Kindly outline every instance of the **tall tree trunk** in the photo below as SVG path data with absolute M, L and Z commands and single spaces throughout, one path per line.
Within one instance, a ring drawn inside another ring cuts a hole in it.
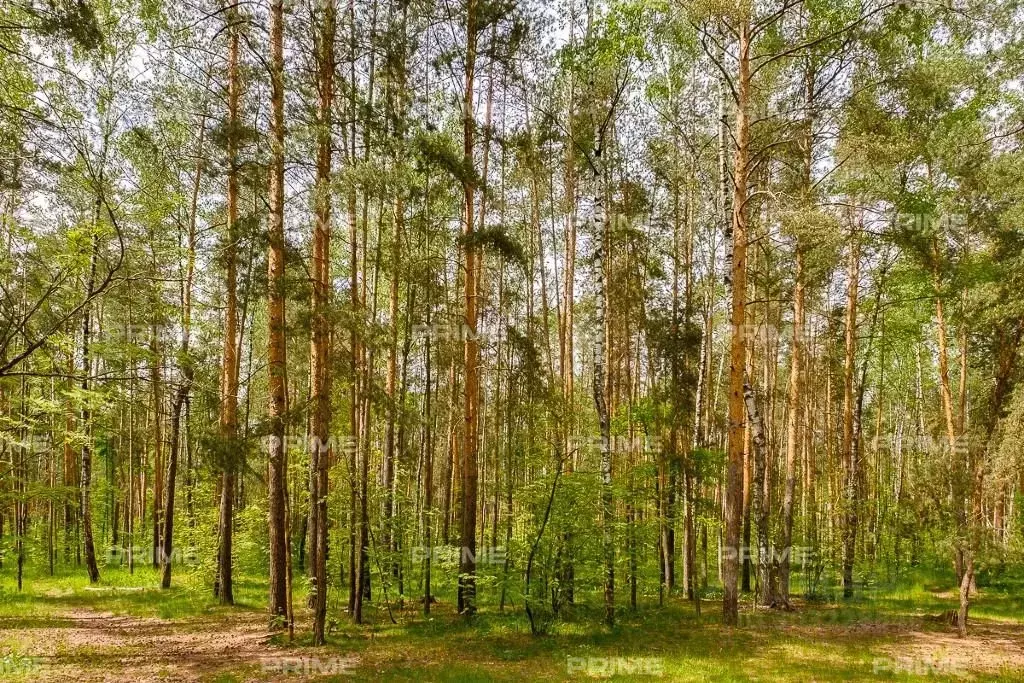
M 164 506 L 160 553 L 161 570 L 161 588 L 170 588 L 172 573 L 174 511 L 175 484 L 180 446 L 181 418 L 182 407 L 188 391 L 184 382 L 176 394 L 171 407 L 172 413 L 170 426 L 171 430 Z
M 431 331 L 433 302 L 428 295 L 425 324 L 428 332 L 425 338 L 424 366 L 425 370 L 424 419 L 424 462 L 423 485 L 424 489 L 423 522 L 424 561 L 423 572 L 423 616 L 429 616 L 432 598 L 431 591 L 431 578 L 433 539 L 433 501 L 434 489 L 433 483 L 434 475 L 434 422 L 432 410 L 432 364 Z
M 206 120 L 205 108 L 200 119 L 200 126 L 197 143 L 196 162 L 192 191 L 187 236 L 186 259 L 181 288 L 181 310 L 182 336 L 179 355 L 180 359 L 182 380 L 172 405 L 171 440 L 168 467 L 163 535 L 161 588 L 170 588 L 172 569 L 174 503 L 176 476 L 181 440 L 180 433 L 182 407 L 187 403 L 194 376 L 194 369 L 190 356 L 192 291 L 194 279 L 198 201 L 202 174 Z
M 91 479 L 92 474 L 91 413 L 89 395 L 91 370 L 90 347 L 92 320 L 92 304 L 86 304 L 83 316 L 82 360 L 83 376 L 81 387 L 84 394 L 80 417 L 81 426 L 84 436 L 81 455 L 80 494 L 80 514 L 85 558 L 90 583 L 97 583 L 100 577 L 95 552 L 92 523 Z M 86 285 L 86 300 L 91 299 L 94 290 L 99 248 L 98 237 L 94 234 L 92 238 L 92 249 L 88 279 Z M 98 230 L 101 199 L 96 197 L 94 230 Z
M 779 600 L 784 607 L 790 607 L 790 575 L 792 551 L 793 518 L 798 450 L 803 442 L 803 434 L 801 420 L 802 358 L 804 337 L 804 280 L 803 251 L 798 241 L 795 257 L 793 324 L 792 342 L 790 352 L 790 373 L 788 381 L 787 406 L 787 431 L 785 471 L 785 484 L 782 509 L 782 529 L 780 547 L 782 555 L 779 570 Z
M 729 422 L 727 468 L 725 487 L 725 551 L 723 573 L 723 620 L 728 625 L 736 625 L 738 621 L 738 573 L 741 551 L 739 547 L 742 516 L 742 475 L 746 423 L 744 397 L 746 350 L 745 318 L 746 302 L 747 198 L 750 127 L 747 113 L 750 90 L 750 27 L 748 19 L 741 19 L 738 29 L 739 47 L 736 116 L 736 146 L 733 178 L 731 292 L 731 322 L 728 418 Z
M 283 0 L 272 0 L 270 16 L 270 71 L 271 89 L 269 218 L 268 285 L 268 415 L 270 426 L 268 462 L 270 585 L 269 609 L 275 624 L 282 627 L 287 627 L 287 598 L 286 555 L 287 551 L 285 498 L 286 494 L 285 437 L 286 387 L 285 296 L 284 175 Z
M 163 359 L 161 354 L 159 325 L 154 321 L 151 326 L 150 351 L 153 416 L 153 438 L 154 442 L 153 461 L 152 542 L 150 548 L 150 558 L 153 568 L 159 568 L 160 562 L 162 509 L 164 490 L 164 438 L 162 414 L 163 398 L 163 380 L 162 371 Z M 153 303 L 154 311 L 158 310 L 160 303 L 159 294 Z M 158 267 L 154 256 L 153 268 Z
M 314 645 L 322 645 L 325 641 L 327 602 L 328 519 L 327 498 L 329 489 L 328 470 L 331 452 L 329 443 L 331 429 L 330 318 L 329 314 L 331 281 L 330 274 L 332 138 L 333 81 L 335 68 L 334 45 L 336 26 L 335 0 L 323 0 L 323 13 L 318 54 L 319 134 L 317 156 L 316 197 L 316 214 L 313 237 L 312 308 L 313 322 L 310 359 L 310 387 L 311 409 L 310 432 L 310 497 L 309 528 L 311 536 L 310 555 Z
M 595 251 L 593 265 L 595 284 L 595 328 L 593 356 L 594 371 L 593 384 L 593 393 L 600 431 L 601 522 L 602 536 L 602 554 L 604 566 L 604 621 L 609 626 L 613 626 L 615 617 L 614 604 L 615 549 L 614 540 L 614 503 L 612 487 L 612 456 L 608 394 L 608 383 L 606 377 L 606 354 L 608 342 L 608 324 L 606 317 L 608 294 L 605 284 L 605 261 L 607 245 L 604 186 L 604 171 L 602 155 L 603 131 L 597 129 L 595 137 L 592 176 L 593 192 L 591 222 Z
M 402 317 L 399 311 L 399 292 L 402 269 L 402 244 L 404 239 L 405 207 L 405 187 L 399 186 L 395 191 L 392 214 L 394 231 L 392 235 L 391 274 L 389 297 L 389 317 L 390 331 L 386 383 L 386 393 L 388 397 L 388 409 L 385 442 L 384 477 L 385 504 L 384 509 L 384 544 L 389 554 L 392 575 L 397 581 L 401 570 L 401 564 L 398 554 L 397 531 L 395 527 L 397 474 L 398 432 L 398 421 L 401 402 L 398 384 L 398 330 Z M 398 62 L 394 67 L 394 82 L 390 87 L 390 99 L 388 106 L 392 113 L 397 149 L 395 163 L 400 169 L 404 161 L 404 141 L 406 109 L 406 69 L 405 56 L 406 8 L 403 4 Z
M 237 137 L 239 122 L 238 114 L 240 91 L 238 68 L 239 38 L 237 24 L 237 10 L 232 5 L 228 12 L 228 116 L 227 157 L 226 238 L 224 247 L 225 273 L 225 311 L 220 384 L 219 435 L 225 447 L 219 506 L 219 533 L 218 566 L 215 593 L 223 605 L 233 604 L 232 542 L 233 538 L 233 510 L 236 468 L 238 384 L 239 367 L 238 348 L 237 295 L 238 183 Z
M 576 87 L 575 72 L 569 74 L 569 87 L 567 111 L 567 132 L 565 150 L 564 198 L 566 217 L 564 287 L 560 333 L 560 366 L 563 400 L 563 416 L 560 421 L 563 431 L 562 451 L 568 459 L 566 463 L 566 475 L 571 476 L 575 470 L 575 455 L 572 442 L 575 434 L 574 387 L 574 324 L 577 233 L 576 193 L 577 189 L 576 150 L 572 143 L 575 132 L 574 126 Z M 575 600 L 575 569 L 572 557 L 574 550 L 572 532 L 565 534 L 562 539 L 567 557 L 563 562 L 560 580 L 567 604 L 572 605 Z M 575 3 L 570 0 L 570 46 L 575 44 Z
M 464 205 L 465 302 L 464 361 L 464 446 L 462 450 L 462 489 L 461 542 L 458 589 L 458 612 L 471 615 L 476 611 L 476 538 L 478 457 L 478 414 L 480 379 L 479 375 L 480 353 L 477 332 L 479 271 L 477 246 L 473 244 L 474 222 L 474 181 L 469 178 L 463 181 Z M 468 169 L 473 167 L 475 122 L 473 108 L 473 97 L 477 43 L 477 0 L 468 0 L 466 12 L 466 31 L 467 39 L 464 82 L 463 117 L 463 165 Z
M 358 323 L 352 325 L 350 343 L 350 404 L 349 419 L 350 441 L 347 445 L 349 480 L 350 487 L 349 506 L 348 610 L 355 619 L 357 596 L 357 558 L 359 538 L 358 497 L 359 492 L 357 474 L 361 442 L 360 438 L 361 372 L 361 340 Z M 358 113 L 356 103 L 357 88 L 356 71 L 357 52 L 355 10 L 354 0 L 349 0 L 347 11 L 349 22 L 349 81 L 347 153 L 349 164 L 356 164 L 356 137 Z M 354 318 L 360 314 L 359 275 L 359 236 L 357 220 L 357 199 L 355 182 L 350 182 L 347 189 L 346 207 L 350 249 L 349 265 L 350 275 L 350 301 Z
M 961 436 L 954 413 L 951 383 L 949 373 L 947 324 L 945 315 L 940 268 L 940 248 L 936 239 L 932 246 L 933 270 L 933 285 L 935 295 L 939 382 L 940 396 L 949 455 L 952 459 L 952 483 L 954 514 L 956 521 L 956 533 L 954 541 L 954 559 L 959 591 L 959 606 L 957 616 L 957 626 L 961 636 L 966 635 L 971 586 L 974 579 L 974 564 L 970 535 L 969 510 L 972 486 L 968 482 L 970 466 L 970 450 L 958 441 Z
M 760 605 L 772 607 L 776 601 L 773 588 L 772 561 L 769 545 L 769 506 L 767 446 L 764 430 L 764 423 L 757 406 L 755 393 L 748 381 L 743 388 L 744 398 L 749 424 L 753 461 L 752 492 L 752 509 L 756 511 L 758 554 L 758 578 Z
M 781 546 L 783 555 L 779 571 L 779 599 L 783 607 L 790 608 L 790 575 L 792 555 L 793 517 L 798 450 L 804 444 L 802 415 L 803 364 L 805 287 L 804 246 L 798 233 L 795 237 L 793 307 L 793 327 L 787 397 L 787 433 L 785 487 L 783 497 Z M 804 72 L 804 102 L 806 110 L 801 144 L 802 160 L 801 177 L 804 201 L 813 206 L 812 174 L 814 157 L 814 108 L 816 74 L 813 60 L 807 59 Z
M 855 377 L 854 368 L 857 349 L 857 313 L 860 257 L 860 236 L 851 217 L 846 311 L 845 319 L 844 388 L 842 448 L 845 475 L 844 498 L 843 559 L 842 564 L 844 598 L 852 597 L 854 589 L 853 577 L 858 520 L 858 478 L 859 464 L 856 457 L 857 447 L 855 443 Z
M 79 489 L 80 463 L 76 461 L 74 443 L 72 436 L 74 429 L 74 410 L 69 391 L 66 405 L 65 428 L 63 455 L 63 484 L 69 491 Z M 80 501 L 76 502 L 70 495 L 66 500 L 64 511 L 64 563 L 70 563 L 72 555 L 72 535 L 77 516 L 81 509 Z M 75 356 L 74 352 L 68 352 L 68 367 L 69 377 L 73 377 L 75 373 Z M 68 389 L 72 388 L 69 382 Z
M 374 373 L 373 346 L 359 341 L 356 374 L 359 384 L 359 397 L 356 414 L 357 445 L 355 454 L 358 465 L 356 496 L 358 505 L 354 586 L 356 590 L 352 607 L 353 622 L 362 624 L 364 603 L 371 599 L 371 572 L 369 552 L 370 524 L 368 511 L 369 501 L 369 462 L 372 454 L 370 436 L 373 377 Z M 368 325 L 376 325 L 377 284 L 382 251 L 379 229 L 382 204 L 378 216 L 378 234 L 372 279 L 368 269 L 369 247 L 369 194 L 364 192 L 362 197 L 361 236 L 363 248 L 359 262 L 363 276 L 358 290 L 359 310 L 370 314 L 365 321 Z M 373 111 L 376 51 L 369 50 L 366 112 Z M 368 163 L 370 156 L 370 124 L 368 113 L 362 117 L 363 162 Z M 350 103 L 355 111 L 354 91 L 357 83 L 354 70 L 355 50 L 355 23 L 354 4 L 350 2 L 350 17 L 352 24 L 352 98 Z M 378 2 L 372 0 L 369 33 L 371 44 L 376 34 Z M 355 221 L 355 185 L 350 190 L 351 216 Z M 352 157 L 355 161 L 355 129 L 353 116 L 352 141 Z

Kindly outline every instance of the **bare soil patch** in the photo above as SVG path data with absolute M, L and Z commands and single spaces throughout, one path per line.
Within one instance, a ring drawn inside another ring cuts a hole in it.
M 938 675 L 968 678 L 972 674 L 997 675 L 1015 674 L 1024 676 L 1024 630 L 1018 625 L 987 621 L 974 621 L 970 626 L 968 635 L 962 639 L 955 632 L 935 631 L 912 631 L 901 635 L 898 642 L 887 649 L 892 661 L 888 663 L 892 671 L 925 675 Z
M 341 674 L 355 667 L 356 659 L 342 658 L 311 648 L 292 650 L 271 643 L 265 617 L 257 612 L 175 620 L 117 615 L 85 609 L 63 611 L 39 624 L 0 632 L 17 641 L 19 653 L 32 658 L 33 667 L 29 677 L 33 680 L 118 683 L 172 680 L 179 681 L 207 681 L 229 672 L 246 680 L 270 680 L 285 674 L 293 681 L 309 680 L 324 674 Z

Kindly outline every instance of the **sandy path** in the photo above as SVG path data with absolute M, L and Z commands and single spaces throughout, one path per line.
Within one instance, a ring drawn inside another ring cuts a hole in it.
M 244 613 L 215 617 L 203 617 L 172 621 L 156 618 L 121 616 L 84 609 L 63 611 L 38 623 L 7 630 L 0 619 L 0 635 L 18 641 L 18 651 L 32 658 L 27 673 L 30 680 L 125 683 L 139 681 L 206 681 L 228 672 L 247 680 L 274 680 L 286 673 L 291 681 L 311 680 L 327 674 L 338 675 L 350 672 L 357 661 L 320 649 L 306 648 L 291 650 L 270 644 L 265 617 L 257 613 Z
M 883 671 L 894 673 L 905 673 L 923 676 L 939 675 L 968 679 L 973 674 L 992 676 L 1002 675 L 1011 677 L 1024 676 L 1024 631 L 1018 624 L 1007 624 L 987 620 L 971 622 L 968 635 L 962 639 L 954 631 L 914 631 L 901 635 L 899 643 L 889 649 L 890 658 L 879 663 Z

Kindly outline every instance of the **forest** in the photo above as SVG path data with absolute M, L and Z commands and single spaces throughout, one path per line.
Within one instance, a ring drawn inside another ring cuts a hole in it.
M 1022 680 L 1024 668 L 1024 2 L 1003 0 L 0 0 L 0 532 L 0 681 L 533 680 Z

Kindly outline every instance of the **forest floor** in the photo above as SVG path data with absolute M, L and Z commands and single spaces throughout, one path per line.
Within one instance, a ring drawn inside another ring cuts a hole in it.
M 261 608 L 263 588 L 256 579 L 239 582 L 236 608 L 218 607 L 205 587 L 183 576 L 175 588 L 161 592 L 155 571 L 107 572 L 101 586 L 91 587 L 80 576 L 32 577 L 18 594 L 6 566 L 0 578 L 0 681 L 152 681 L 377 680 L 424 681 L 633 680 L 712 681 L 1024 680 L 1024 591 L 1013 581 L 983 587 L 974 605 L 971 635 L 961 640 L 940 615 L 954 606 L 944 586 L 926 581 L 907 587 L 867 590 L 865 595 L 848 602 L 801 604 L 792 612 L 744 609 L 741 627 L 726 630 L 718 621 L 720 605 L 708 599 L 698 619 L 691 604 L 675 597 L 664 606 L 642 603 L 638 612 L 622 610 L 616 630 L 599 627 L 599 613 L 578 607 L 544 637 L 532 637 L 521 609 L 483 609 L 471 624 L 464 623 L 445 599 L 434 605 L 431 619 L 423 619 L 418 609 L 391 610 L 397 624 L 379 607 L 368 612 L 368 624 L 357 628 L 343 618 L 331 620 L 328 646 L 309 647 L 309 613 L 297 595 L 295 643 L 289 643 L 286 635 L 269 633 L 266 613 Z

